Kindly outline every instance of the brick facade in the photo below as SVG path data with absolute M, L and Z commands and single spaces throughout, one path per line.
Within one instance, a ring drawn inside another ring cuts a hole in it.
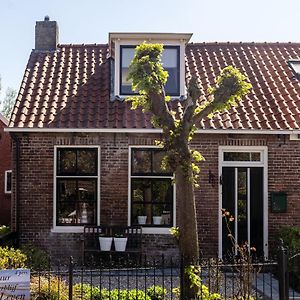
M 5 171 L 11 170 L 11 139 L 8 133 L 4 132 L 5 125 L 0 119 L 0 225 L 4 224 L 9 226 L 11 218 L 11 194 L 5 193 Z
M 13 198 L 14 204 L 14 227 L 19 229 L 21 243 L 30 243 L 45 249 L 53 255 L 80 255 L 80 233 L 59 233 L 51 231 L 53 224 L 53 181 L 54 145 L 96 145 L 101 147 L 100 194 L 100 214 L 101 224 L 127 224 L 128 194 L 128 150 L 130 145 L 153 145 L 157 136 L 149 134 L 147 138 L 140 134 L 110 133 L 100 134 L 77 134 L 31 133 L 18 135 L 19 145 L 19 197 L 17 201 L 16 192 L 17 188 L 15 185 Z M 219 195 L 218 152 L 219 146 L 225 145 L 240 146 L 268 146 L 268 192 L 277 191 L 286 191 L 288 196 L 288 213 L 269 213 L 269 230 L 270 242 L 274 242 L 279 228 L 284 225 L 300 225 L 299 177 L 300 155 L 300 141 L 290 141 L 282 136 L 272 135 L 246 135 L 234 136 L 225 134 L 196 135 L 193 144 L 204 155 L 206 161 L 201 164 L 200 187 L 196 192 L 197 211 L 201 252 L 205 256 L 215 256 L 218 250 L 218 225 Z M 178 253 L 175 243 L 170 235 L 155 235 L 147 234 L 144 238 L 143 249 L 145 253 L 162 253 L 173 255 Z M 17 146 L 13 145 L 14 157 L 16 157 Z M 12 169 L 16 170 L 16 158 Z M 213 175 L 209 183 L 209 172 Z M 20 202 L 16 207 L 16 201 Z

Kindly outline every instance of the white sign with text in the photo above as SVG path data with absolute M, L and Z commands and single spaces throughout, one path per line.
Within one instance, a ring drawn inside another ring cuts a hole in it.
M 17 269 L 15 270 L 0 270 L 0 300 L 30 300 L 30 269 Z

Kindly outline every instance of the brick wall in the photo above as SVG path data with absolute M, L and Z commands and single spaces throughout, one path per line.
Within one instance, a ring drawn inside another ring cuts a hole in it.
M 2 224 L 9 225 L 11 218 L 11 194 L 4 194 L 5 188 L 4 186 L 5 182 L 5 171 L 11 170 L 11 141 L 10 137 L 8 133 L 4 132 L 4 128 L 5 126 L 1 120 L 0 123 L 0 225 Z
M 64 134 L 59 135 L 42 133 L 44 134 L 33 134 L 19 135 L 20 145 L 20 188 L 18 213 L 14 212 L 14 221 L 18 214 L 19 231 L 21 243 L 31 243 L 46 249 L 54 255 L 80 254 L 80 234 L 51 233 L 53 222 L 53 154 L 55 145 L 101 145 L 101 176 L 100 180 L 101 202 L 101 224 L 127 224 L 128 182 L 128 145 L 153 145 L 157 136 L 153 135 L 146 138 L 142 135 L 116 134 Z M 268 146 L 269 163 L 268 172 L 269 192 L 285 190 L 288 194 L 288 212 L 277 214 L 269 212 L 269 230 L 271 241 L 275 239 L 279 227 L 283 225 L 300 225 L 300 206 L 298 186 L 298 179 L 300 156 L 300 142 L 285 140 L 281 137 L 273 136 L 267 136 L 197 135 L 194 140 L 194 146 L 201 151 L 206 159 L 201 165 L 200 188 L 196 190 L 197 211 L 199 230 L 200 247 L 203 255 L 207 256 L 216 255 L 218 248 L 218 203 L 219 199 L 218 190 L 219 184 L 218 177 L 218 149 L 219 145 Z M 178 253 L 172 237 L 168 235 L 144 235 L 144 252 L 153 253 L 166 253 L 173 255 Z M 214 177 L 212 182 L 208 182 L 209 170 Z M 16 198 L 14 193 L 14 204 Z

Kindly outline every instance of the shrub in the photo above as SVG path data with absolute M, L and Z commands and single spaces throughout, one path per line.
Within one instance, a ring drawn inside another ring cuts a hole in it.
M 4 225 L 0 226 L 0 235 L 3 235 L 9 232 L 10 232 L 10 231 L 9 227 L 8 227 Z
M 151 299 L 152 300 L 160 300 L 165 299 L 166 295 L 166 289 L 161 287 L 162 286 L 152 285 L 154 286 L 150 286 L 147 290 L 146 293 Z
M 299 252 L 300 250 L 300 227 L 292 226 L 294 227 L 282 227 L 280 230 L 280 236 L 283 240 L 285 245 L 288 247 L 291 252 Z
M 68 300 L 68 286 L 65 281 L 64 281 L 57 277 L 51 276 L 47 277 L 43 276 L 38 276 L 40 277 L 32 277 L 31 280 L 30 290 L 32 299 L 36 299 L 59 300 Z
M 285 227 L 281 228 L 280 233 L 279 233 L 284 242 L 284 245 L 288 247 L 290 254 L 290 256 L 296 253 L 300 253 L 300 227 L 292 226 L 294 227 Z M 300 261 L 299 256 L 294 258 L 290 259 L 289 263 L 290 277 L 290 283 L 293 288 L 298 291 L 300 291 Z
M 108 290 L 104 288 L 100 290 L 98 287 L 91 287 L 90 285 L 86 284 L 76 284 L 73 288 L 73 297 L 75 300 L 79 299 L 86 300 L 151 300 L 151 298 L 147 295 L 146 295 L 144 291 L 140 290 L 132 289 L 134 290 L 121 290 L 115 289 L 111 291 Z
M 48 269 L 50 265 L 49 262 L 50 260 L 48 254 L 43 250 L 37 247 L 30 245 L 26 245 L 21 247 L 22 252 L 26 254 L 27 258 L 27 267 L 31 269 L 32 270 L 43 270 Z
M 24 268 L 27 258 L 26 256 L 21 250 L 7 247 L 0 247 L 0 269 L 7 269 Z

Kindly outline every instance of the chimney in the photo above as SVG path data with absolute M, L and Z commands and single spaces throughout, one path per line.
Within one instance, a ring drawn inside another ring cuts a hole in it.
M 56 21 L 50 21 L 50 20 L 49 16 L 45 16 L 44 21 L 38 21 L 36 22 L 35 31 L 35 50 L 48 51 L 52 51 L 57 49 L 59 33 L 58 26 Z

